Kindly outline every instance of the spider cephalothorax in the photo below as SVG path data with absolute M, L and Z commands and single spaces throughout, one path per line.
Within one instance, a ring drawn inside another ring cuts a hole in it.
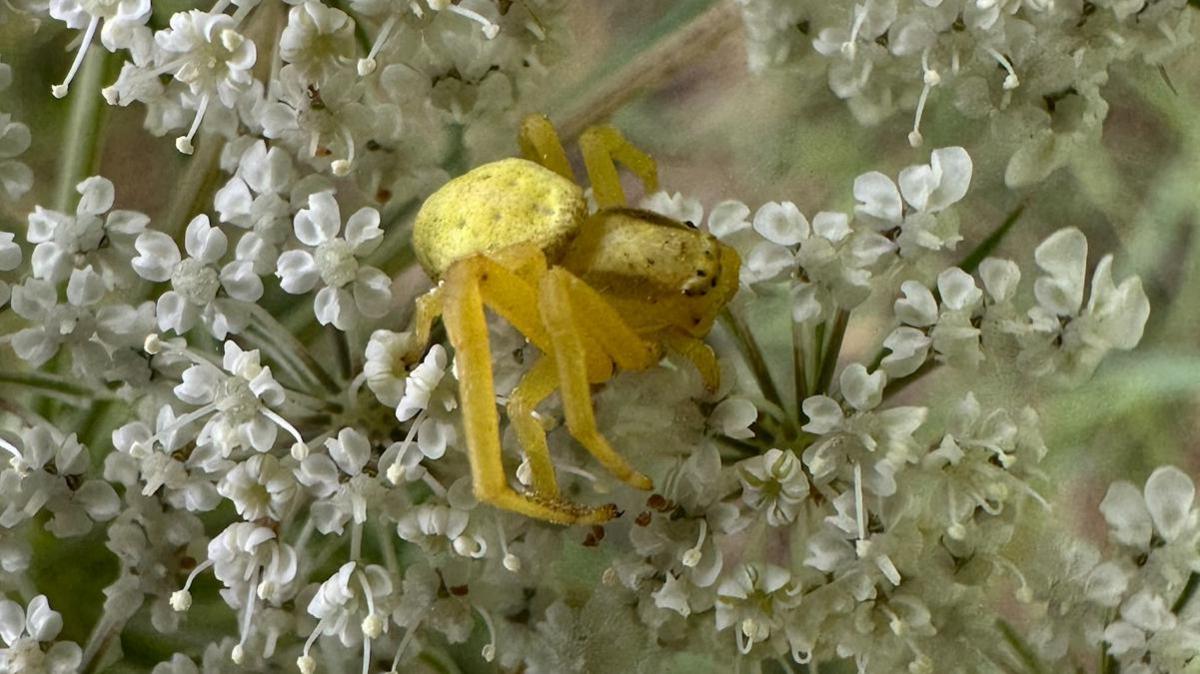
M 634 469 L 597 431 L 589 386 L 609 380 L 616 367 L 637 371 L 656 365 L 665 346 L 693 361 L 708 388 L 716 390 L 719 374 L 713 351 L 701 340 L 737 288 L 740 261 L 735 251 L 710 235 L 660 215 L 626 207 L 615 161 L 635 172 L 648 192 L 657 189 L 656 163 L 610 126 L 592 127 L 581 136 L 580 145 L 599 210 L 589 216 L 582 188 L 576 183 L 557 134 L 544 116 L 529 116 L 522 125 L 519 139 L 524 156 L 485 164 L 447 183 L 425 202 L 414 224 L 413 243 L 420 263 L 438 285 L 418 301 L 414 330 L 419 350 L 424 350 L 433 320 L 441 313 L 458 362 L 462 411 L 475 492 L 479 500 L 536 518 L 565 524 L 605 522 L 616 514 L 615 506 L 585 507 L 561 499 L 544 432 L 533 410 L 557 390 L 561 392 L 568 431 L 613 474 L 636 488 L 651 489 L 652 481 Z M 510 321 L 542 353 L 509 397 L 508 414 L 530 463 L 533 490 L 522 494 L 510 488 L 503 467 L 484 306 Z

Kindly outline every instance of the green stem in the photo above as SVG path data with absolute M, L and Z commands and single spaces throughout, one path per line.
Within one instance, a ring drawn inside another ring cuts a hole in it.
M 341 393 L 342 387 L 320 364 L 290 330 L 259 305 L 253 305 L 251 311 L 256 323 L 262 328 L 265 336 L 276 339 L 283 348 L 275 349 L 284 359 L 294 357 L 299 360 L 293 360 L 293 366 L 307 375 L 313 383 L 318 383 L 331 393 Z
M 795 413 L 799 416 L 803 401 L 808 397 L 806 358 L 803 346 L 803 326 L 793 321 L 792 328 L 793 358 L 794 368 L 794 377 Z
M 782 409 L 783 405 L 778 391 L 775 385 L 756 341 L 746 324 L 727 307 L 719 316 L 719 320 L 733 333 L 757 380 L 764 396 L 767 400 Z
M 1032 650 L 1021 638 L 1014 628 L 1002 619 L 997 620 L 997 626 L 1005 640 L 1028 670 L 1034 674 L 1045 674 L 1043 667 Z
M 197 214 L 204 212 L 208 208 L 211 194 L 215 192 L 220 175 L 219 166 L 220 154 L 225 142 L 219 135 L 210 133 L 200 136 L 196 142 L 196 152 L 190 157 L 186 158 L 187 168 L 182 178 L 175 183 L 176 187 L 172 191 L 174 196 L 163 225 L 159 226 L 160 230 L 174 237 L 182 234 L 188 222 Z
M 384 237 L 379 246 L 366 259 L 366 263 L 377 267 L 392 276 L 406 268 L 414 262 L 415 255 L 411 245 L 411 232 L 407 224 L 421 203 L 419 199 L 410 199 L 396 207 L 389 209 L 383 222 Z
M 1184 609 L 1190 600 L 1200 588 L 1200 573 L 1193 571 L 1190 575 L 1181 593 L 1171 607 L 1171 612 L 1177 615 Z
M 334 330 L 331 334 L 334 347 L 340 372 L 343 378 L 348 380 L 352 378 L 357 370 L 353 361 L 353 350 L 350 345 L 353 336 L 346 331 Z M 352 340 L 357 344 L 357 339 Z
M 67 124 L 59 145 L 62 149 L 58 170 L 58 180 L 54 201 L 54 209 L 64 212 L 73 212 L 76 199 L 75 186 L 85 178 L 94 174 L 98 166 L 103 137 L 100 131 L 107 116 L 107 109 L 100 92 L 110 53 L 100 48 L 92 48 L 85 58 L 84 63 L 71 87 Z
M 964 257 L 957 266 L 969 274 L 973 274 L 981 262 L 994 251 L 1020 218 L 1026 208 L 1026 204 L 1022 203 L 1009 213 L 1001 224 L 986 238 Z
M 51 395 L 64 396 L 70 398 L 84 398 L 110 400 L 114 398 L 107 390 L 102 392 L 86 387 L 77 385 L 70 380 L 56 375 L 30 372 L 6 372 L 0 371 L 0 384 L 10 384 L 36 390 Z
M 849 320 L 849 311 L 839 308 L 835 316 L 832 328 L 827 339 L 821 349 L 819 374 L 816 386 L 814 390 L 815 394 L 827 394 L 829 390 L 836 367 Z

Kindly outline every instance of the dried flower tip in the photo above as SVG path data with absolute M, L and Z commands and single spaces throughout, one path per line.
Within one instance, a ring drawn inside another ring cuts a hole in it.
M 520 571 L 522 567 L 522 563 L 519 557 L 510 552 L 504 555 L 502 563 L 505 569 L 513 573 L 516 573 Z
M 234 646 L 231 651 L 231 660 L 236 664 L 243 664 L 245 657 L 245 653 L 243 645 L 239 643 Z
M 361 58 L 357 63 L 357 74 L 364 77 L 374 72 L 378 66 L 376 59 L 372 58 Z
M 495 648 L 494 644 L 489 643 L 481 649 L 481 654 L 484 659 L 489 663 L 493 661 L 495 657 Z
M 176 139 L 175 144 L 178 151 L 183 154 L 190 155 L 194 153 L 194 147 L 189 137 L 185 136 L 181 136 Z
M 297 461 L 302 461 L 309 456 L 309 448 L 304 442 L 294 442 L 290 449 L 290 455 Z M 389 477 L 390 475 L 390 468 L 389 470 Z
M 339 177 L 343 177 L 349 174 L 351 169 L 351 162 L 345 159 L 340 159 L 332 162 L 331 166 L 331 170 L 334 175 Z
M 316 670 L 316 663 L 314 658 L 308 655 L 303 655 L 297 658 L 296 663 L 298 670 L 303 674 L 313 674 Z

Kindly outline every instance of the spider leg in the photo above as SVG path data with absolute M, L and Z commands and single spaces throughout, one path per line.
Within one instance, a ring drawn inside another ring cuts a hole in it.
M 657 165 L 652 157 L 629 142 L 618 129 L 610 125 L 588 127 L 580 137 L 579 143 L 595 199 L 600 208 L 608 208 L 626 206 L 626 200 L 614 162 L 619 162 L 631 171 L 640 179 L 647 194 L 658 191 Z
M 679 331 L 668 331 L 664 337 L 667 346 L 687 359 L 696 367 L 707 391 L 712 394 L 720 387 L 720 370 L 715 354 L 710 346 L 701 340 Z
M 574 316 L 587 335 L 593 338 L 599 347 L 622 369 L 638 371 L 647 369 L 661 360 L 661 349 L 658 343 L 646 340 L 637 334 L 626 322 L 612 305 L 598 292 L 581 279 L 564 268 L 556 268 L 552 273 L 560 278 L 568 293 Z
M 438 285 L 416 299 L 414 312 L 410 329 L 414 336 L 414 340 L 410 349 L 403 357 L 405 365 L 410 366 L 420 360 L 425 351 L 429 341 L 433 322 L 442 314 L 443 306 L 443 286 Z
M 552 497 L 559 494 L 554 467 L 551 461 L 543 427 L 535 415 L 535 408 L 558 388 L 557 370 L 552 357 L 541 357 L 523 377 L 509 397 L 507 413 L 530 464 L 534 490 L 542 495 Z
M 511 324 L 539 349 L 544 351 L 550 347 L 550 339 L 541 322 L 537 308 L 537 288 L 505 266 L 486 256 L 477 255 L 454 264 L 462 269 L 462 273 L 472 277 L 479 290 L 483 302 Z
M 545 260 L 540 251 L 533 247 L 522 246 L 499 257 L 505 264 L 479 254 L 458 263 L 467 267 L 470 274 L 477 279 L 484 302 L 513 325 L 542 351 L 549 347 L 549 341 L 536 310 L 537 297 L 536 282 L 545 272 Z M 420 360 L 428 345 L 433 322 L 444 312 L 445 283 L 438 285 L 417 299 L 411 330 L 414 335 L 414 342 L 409 352 L 404 355 L 404 362 L 409 365 Z
M 633 486 L 642 489 L 651 489 L 653 485 L 650 479 L 636 470 L 619 454 L 613 449 L 597 429 L 592 404 L 586 365 L 587 356 L 578 320 L 571 304 L 571 296 L 563 269 L 556 268 L 549 271 L 541 283 L 540 302 L 543 320 L 551 337 L 553 359 L 557 365 L 560 387 L 568 429 L 579 442 L 615 476 Z
M 499 434 L 499 417 L 496 409 L 490 345 L 482 295 L 477 278 L 471 266 L 460 262 L 451 266 L 446 277 L 444 304 L 444 321 L 459 364 L 460 381 L 459 390 L 475 495 L 482 501 L 528 516 L 562 524 L 605 522 L 616 515 L 615 505 L 587 508 L 557 498 L 533 494 L 519 494 L 509 486 L 503 467 Z
M 539 315 L 537 286 L 546 273 L 545 258 L 538 248 L 530 246 L 515 246 L 488 256 L 479 255 L 459 262 L 467 267 L 477 280 L 484 303 L 510 323 L 543 353 L 550 353 L 552 348 L 551 340 Z M 613 361 L 604 357 L 591 335 L 584 335 L 587 369 L 589 381 L 600 382 L 611 378 Z
M 574 182 L 575 178 L 556 130 L 546 116 L 538 114 L 529 114 L 522 121 L 518 136 L 518 141 L 523 157 L 539 164 Z

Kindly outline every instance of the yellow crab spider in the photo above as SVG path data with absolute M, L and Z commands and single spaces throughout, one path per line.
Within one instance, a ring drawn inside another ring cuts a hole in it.
M 589 508 L 561 498 L 543 427 L 535 414 L 536 406 L 559 390 L 569 433 L 615 476 L 638 489 L 652 489 L 652 481 L 630 465 L 597 430 L 589 386 L 610 380 L 615 369 L 644 370 L 659 362 L 664 346 L 680 353 L 695 365 L 708 389 L 716 390 L 720 376 L 713 351 L 701 340 L 737 289 L 740 260 L 736 252 L 709 234 L 657 214 L 627 207 L 615 163 L 620 163 L 639 177 L 647 192 L 658 190 L 655 160 L 626 140 L 613 126 L 591 127 L 581 135 L 580 146 L 599 210 L 589 216 L 583 189 L 577 184 L 556 131 L 545 116 L 530 115 L 522 123 L 518 137 L 523 156 L 485 164 L 445 184 L 424 202 L 414 224 L 413 243 L 417 258 L 437 286 L 417 301 L 413 329 L 416 344 L 405 360 L 415 363 L 427 345 L 433 321 L 441 314 L 457 359 L 460 401 L 475 493 L 480 501 L 527 516 L 561 524 L 605 522 L 618 514 L 614 504 Z M 506 319 L 542 353 L 510 395 L 506 410 L 531 468 L 532 490 L 521 494 L 510 487 L 503 465 L 485 306 Z

